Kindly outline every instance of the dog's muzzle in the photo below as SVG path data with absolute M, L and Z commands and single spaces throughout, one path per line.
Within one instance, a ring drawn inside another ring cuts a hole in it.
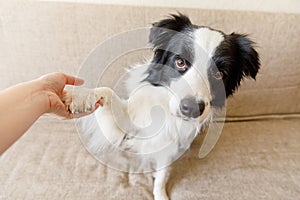
M 201 116 L 205 109 L 205 102 L 202 100 L 196 100 L 196 98 L 194 97 L 186 97 L 180 101 L 180 110 L 183 115 L 189 118 L 197 118 L 200 116 Z

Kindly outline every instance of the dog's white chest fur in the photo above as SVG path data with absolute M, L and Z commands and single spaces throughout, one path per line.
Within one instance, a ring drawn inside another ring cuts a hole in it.
M 78 93 L 84 94 L 82 102 L 84 100 L 104 98 L 104 106 L 97 109 L 92 115 L 77 120 L 77 125 L 79 133 L 87 148 L 91 153 L 104 162 L 112 159 L 121 160 L 123 161 L 112 167 L 131 172 L 147 172 L 160 169 L 167 166 L 180 156 L 188 148 L 195 137 L 199 128 L 199 122 L 193 121 L 185 121 L 170 112 L 170 98 L 174 96 L 166 87 L 155 87 L 149 84 L 141 83 L 139 79 L 135 79 L 137 71 L 133 70 L 128 82 L 130 84 L 127 88 L 134 86 L 134 81 L 136 84 L 135 89 L 129 92 L 129 98 L 125 100 L 120 99 L 110 88 L 98 88 L 90 93 L 78 91 Z M 87 95 L 96 97 L 88 99 Z M 76 95 L 74 90 L 72 96 Z M 84 103 L 88 105 L 93 103 Z

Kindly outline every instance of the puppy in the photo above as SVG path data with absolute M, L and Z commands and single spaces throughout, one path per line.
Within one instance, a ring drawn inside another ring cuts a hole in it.
M 93 109 L 98 99 L 103 104 L 93 114 L 77 120 L 77 127 L 81 138 L 89 151 L 101 162 L 113 168 L 123 171 L 134 173 L 152 172 L 154 179 L 153 195 L 155 200 L 168 199 L 165 187 L 168 177 L 169 165 L 187 150 L 201 129 L 213 120 L 215 111 L 224 107 L 226 98 L 233 94 L 240 84 L 243 78 L 248 77 L 255 79 L 260 66 L 259 56 L 253 46 L 254 44 L 246 35 L 233 33 L 229 34 L 208 27 L 194 25 L 187 16 L 180 13 L 154 23 L 150 31 L 149 42 L 153 47 L 154 54 L 152 60 L 142 65 L 135 66 L 130 70 L 128 78 L 125 82 L 129 98 L 123 100 L 110 88 L 102 87 L 91 90 L 82 88 L 77 90 L 69 90 L 64 97 L 64 102 L 72 113 L 82 112 Z

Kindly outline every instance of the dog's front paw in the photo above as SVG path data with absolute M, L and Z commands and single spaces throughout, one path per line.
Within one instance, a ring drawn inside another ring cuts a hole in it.
M 83 113 L 87 112 L 92 111 L 95 109 L 97 104 L 102 105 L 100 106 L 108 105 L 110 102 L 112 94 L 112 90 L 110 88 L 102 87 L 100 88 L 92 89 L 82 88 L 78 88 L 71 90 L 67 90 L 62 99 L 67 108 L 70 112 L 74 114 Z
M 168 196 L 167 196 L 166 192 L 162 192 L 154 195 L 154 200 L 169 200 Z

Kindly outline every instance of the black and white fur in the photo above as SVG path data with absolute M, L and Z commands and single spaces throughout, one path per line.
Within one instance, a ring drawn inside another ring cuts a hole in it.
M 165 188 L 169 170 L 168 166 L 172 160 L 182 154 L 191 144 L 196 135 L 195 131 L 180 131 L 176 123 L 181 123 L 187 129 L 199 131 L 204 125 L 212 120 L 214 110 L 224 106 L 226 98 L 234 93 L 243 78 L 248 77 L 255 79 L 259 69 L 260 63 L 258 54 L 253 47 L 253 43 L 246 35 L 233 33 L 228 35 L 222 32 L 208 27 L 194 25 L 186 15 L 178 14 L 154 23 L 150 32 L 149 41 L 153 46 L 154 55 L 150 62 L 133 68 L 126 83 L 129 99 L 120 99 L 111 89 L 103 87 L 95 89 L 92 93 L 84 89 L 69 91 L 64 98 L 66 104 L 73 113 L 86 111 L 92 109 L 98 99 L 102 99 L 104 105 L 96 110 L 92 117 L 79 118 L 80 129 L 90 138 L 86 142 L 90 151 L 105 161 L 117 156 L 124 160 L 128 158 L 121 153 L 113 151 L 110 146 L 120 147 L 124 151 L 128 150 L 146 155 L 131 163 L 138 162 L 137 166 L 153 168 L 154 186 L 153 193 L 155 199 L 168 199 Z M 144 127 L 151 124 L 151 108 L 158 104 L 165 112 L 165 121 L 164 128 L 154 137 L 150 140 L 139 140 L 134 137 Z M 153 152 L 170 143 L 167 150 L 149 157 L 149 152 Z M 126 120 L 122 129 L 116 121 L 114 114 L 117 109 L 119 121 Z M 125 164 L 130 168 L 130 162 Z M 174 90 L 176 95 L 171 94 Z M 100 156 L 105 154 L 106 158 Z

